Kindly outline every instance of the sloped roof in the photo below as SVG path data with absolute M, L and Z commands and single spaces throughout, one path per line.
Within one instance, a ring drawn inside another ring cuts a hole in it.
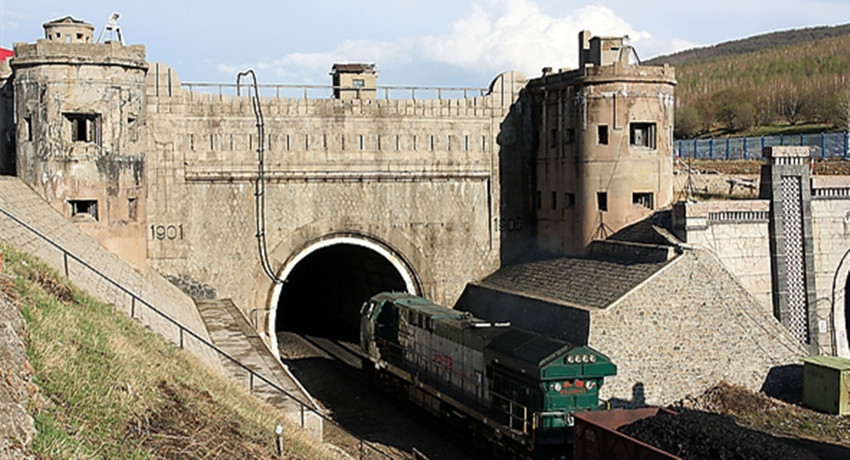
M 546 260 L 504 267 L 477 284 L 485 287 L 543 300 L 552 301 L 566 305 L 587 308 L 605 308 L 655 273 L 667 264 L 668 260 L 660 260 L 640 262 L 627 262 L 609 259 L 570 257 L 561 257 Z
M 43 25 L 46 25 L 66 23 L 80 24 L 84 24 L 89 25 L 85 21 L 76 19 L 69 15 L 62 18 L 55 19 L 48 22 Z

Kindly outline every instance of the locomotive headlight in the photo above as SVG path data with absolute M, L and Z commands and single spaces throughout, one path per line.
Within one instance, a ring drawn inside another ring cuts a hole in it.
M 560 392 L 562 388 L 562 386 L 560 382 L 558 382 L 554 384 L 554 390 L 558 392 Z
M 582 362 L 587 363 L 589 362 L 589 355 L 583 355 L 582 358 Z
M 596 355 L 590 355 L 590 362 L 592 363 L 596 362 L 597 359 Z
M 571 355 L 567 357 L 567 362 L 570 363 L 574 363 L 574 357 Z

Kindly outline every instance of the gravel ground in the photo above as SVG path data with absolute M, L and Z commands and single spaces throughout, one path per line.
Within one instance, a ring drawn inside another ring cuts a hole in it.
M 338 423 L 355 434 L 377 445 L 384 451 L 393 454 L 393 458 L 412 458 L 411 452 L 415 448 L 431 460 L 450 459 L 475 459 L 477 454 L 466 450 L 462 438 L 440 426 L 432 416 L 419 410 L 408 403 L 395 399 L 371 385 L 359 371 L 334 359 L 296 334 L 285 332 L 278 332 L 280 354 L 282 359 L 306 388 L 328 411 L 328 415 Z M 334 443 L 332 439 L 325 440 Z

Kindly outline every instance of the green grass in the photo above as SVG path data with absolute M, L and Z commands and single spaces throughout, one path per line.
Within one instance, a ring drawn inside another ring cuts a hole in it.
M 260 402 L 243 389 L 211 370 L 193 356 L 176 348 L 106 304 L 97 301 L 70 284 L 42 263 L 6 245 L 0 245 L 5 260 L 0 287 L 15 300 L 26 322 L 28 353 L 39 393 L 30 403 L 38 434 L 32 447 L 39 456 L 50 459 L 83 458 L 275 458 L 274 427 L 284 419 L 282 414 Z M 283 422 L 287 458 L 325 458 L 326 451 L 297 429 Z

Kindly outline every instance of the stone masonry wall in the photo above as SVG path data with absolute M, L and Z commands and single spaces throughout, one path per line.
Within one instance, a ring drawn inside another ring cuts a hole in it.
M 821 353 L 829 354 L 834 353 L 840 356 L 850 357 L 850 347 L 846 325 L 847 308 L 845 302 L 847 281 L 850 274 L 850 263 L 845 256 L 850 248 L 850 177 L 813 177 L 813 187 L 812 214 L 814 238 L 814 256 L 817 293 L 817 330 Z
M 627 405 L 644 403 L 664 405 L 689 395 L 698 394 L 721 380 L 759 390 L 772 367 L 800 363 L 807 352 L 741 285 L 722 265 L 715 256 L 704 250 L 687 250 L 681 256 L 611 307 L 592 313 L 589 345 L 603 351 L 618 365 L 618 375 L 606 381 L 602 396 Z
M 768 221 L 769 202 L 762 200 L 729 200 L 697 203 L 685 202 L 676 204 L 679 214 L 686 213 L 686 227 L 678 233 L 688 244 L 713 252 L 723 264 L 759 302 L 768 313 L 773 311 L 771 284 Z
M 480 278 L 498 268 L 502 238 L 497 229 L 500 214 L 499 127 L 524 81 L 510 74 L 496 79 L 488 96 L 449 100 L 400 100 L 262 99 L 265 122 L 266 210 L 266 238 L 276 270 L 297 250 L 310 242 L 335 233 L 357 234 L 383 241 L 412 265 L 422 284 L 423 293 L 440 303 L 453 304 L 468 280 Z M 260 269 L 255 236 L 254 184 L 257 168 L 257 129 L 250 98 L 184 92 L 174 71 L 161 64 L 150 64 L 147 92 L 150 141 L 148 148 L 148 259 L 159 272 L 215 287 L 219 298 L 230 298 L 245 312 L 267 309 L 272 285 Z

